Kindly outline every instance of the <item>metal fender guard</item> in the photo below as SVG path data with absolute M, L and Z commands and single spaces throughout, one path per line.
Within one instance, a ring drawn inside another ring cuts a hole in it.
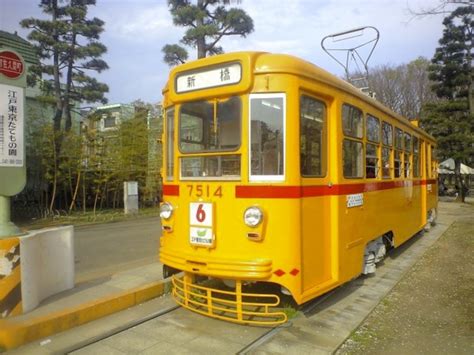
M 185 272 L 184 276 L 173 275 L 172 280 L 173 289 L 172 294 L 176 302 L 182 306 L 190 310 L 206 316 L 236 323 L 243 324 L 266 326 L 275 326 L 287 322 L 287 315 L 281 311 L 270 311 L 275 307 L 279 305 L 281 299 L 276 295 L 270 294 L 242 293 L 242 280 L 236 280 L 235 291 L 227 291 L 203 286 L 193 283 L 193 274 Z

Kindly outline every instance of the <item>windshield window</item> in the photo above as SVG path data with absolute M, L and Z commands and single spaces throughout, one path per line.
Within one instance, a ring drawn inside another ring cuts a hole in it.
M 180 150 L 184 153 L 227 151 L 237 150 L 240 146 L 241 136 L 241 101 L 239 97 L 232 97 L 224 101 L 198 101 L 181 104 L 179 126 L 180 124 Z
M 218 178 L 240 178 L 240 155 L 218 155 L 216 156 L 194 157 L 185 157 L 181 158 L 181 179 L 193 179 Z

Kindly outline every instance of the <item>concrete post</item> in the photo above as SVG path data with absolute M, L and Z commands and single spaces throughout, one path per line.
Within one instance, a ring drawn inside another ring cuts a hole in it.
M 20 234 L 20 230 L 16 225 L 11 222 L 10 201 L 10 197 L 0 195 L 0 239 L 2 239 Z

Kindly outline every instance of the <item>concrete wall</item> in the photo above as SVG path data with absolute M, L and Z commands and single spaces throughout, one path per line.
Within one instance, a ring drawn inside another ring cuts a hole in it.
M 30 232 L 23 236 L 19 236 L 6 239 L 0 239 L 0 319 L 17 315 L 30 311 L 37 307 L 41 301 L 52 295 L 74 287 L 74 233 L 73 226 L 66 226 L 62 227 L 50 228 Z
M 39 230 L 29 232 L 28 235 L 20 237 L 22 293 L 23 312 L 27 312 L 33 309 L 43 300 L 52 295 L 74 287 L 74 242 L 73 237 L 74 233 L 73 226 L 65 226 Z

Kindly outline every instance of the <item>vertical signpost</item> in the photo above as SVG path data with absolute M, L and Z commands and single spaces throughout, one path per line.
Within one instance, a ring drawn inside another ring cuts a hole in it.
M 26 183 L 26 169 L 24 135 L 24 111 L 26 80 L 26 72 L 25 63 L 22 57 L 13 50 L 2 48 L 0 51 L 0 239 L 11 236 L 18 235 L 21 231 L 11 222 L 10 201 L 10 197 L 20 193 L 23 189 Z

